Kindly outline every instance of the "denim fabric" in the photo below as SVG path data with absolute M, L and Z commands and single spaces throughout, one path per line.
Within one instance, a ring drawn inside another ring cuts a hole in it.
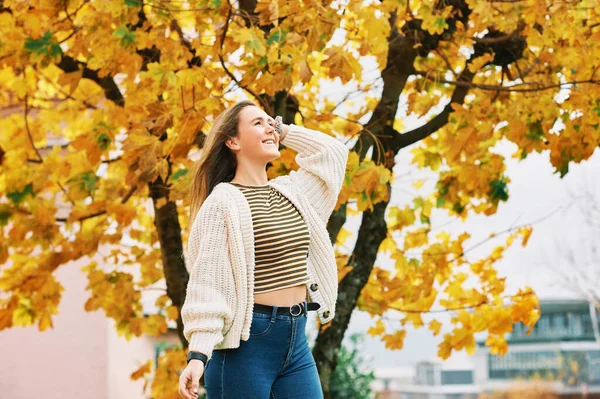
M 308 317 L 304 314 L 297 316 L 276 314 L 277 307 L 275 305 L 271 314 L 253 311 L 253 316 L 249 341 L 241 341 L 239 348 L 214 350 L 206 366 L 204 377 L 207 399 L 282 399 L 286 398 L 309 399 L 324 398 L 315 361 L 309 348 L 305 330 Z

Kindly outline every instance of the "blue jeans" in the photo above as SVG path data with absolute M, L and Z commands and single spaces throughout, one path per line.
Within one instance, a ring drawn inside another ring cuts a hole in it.
M 315 361 L 309 347 L 305 331 L 307 315 L 276 314 L 277 309 L 275 305 L 271 314 L 254 311 L 248 341 L 241 341 L 239 348 L 214 350 L 205 370 L 204 381 L 208 399 L 282 399 L 286 398 L 309 399 L 324 398 Z

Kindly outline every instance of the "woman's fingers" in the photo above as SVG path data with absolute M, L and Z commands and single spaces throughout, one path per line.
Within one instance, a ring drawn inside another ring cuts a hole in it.
M 179 383 L 179 387 L 178 391 L 181 397 L 185 399 L 197 399 L 197 395 L 194 395 L 188 387 L 189 387 L 190 379 L 191 374 L 189 369 L 185 369 L 180 378 Z
M 185 399 L 197 399 L 198 395 L 199 385 L 199 381 L 204 371 L 203 365 L 200 361 L 200 368 L 194 361 L 194 364 L 189 364 L 185 369 L 180 376 L 179 382 L 179 386 L 178 391 L 180 396 Z
M 193 393 L 193 398 L 196 399 L 198 394 L 199 386 L 199 381 L 201 376 L 203 372 L 203 368 L 199 369 L 194 367 L 191 371 L 191 390 Z

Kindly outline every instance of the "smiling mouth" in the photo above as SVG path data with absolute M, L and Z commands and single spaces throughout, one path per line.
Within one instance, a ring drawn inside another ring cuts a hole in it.
M 275 144 L 274 140 L 267 140 L 262 142 L 264 143 L 262 144 L 266 144 L 275 145 Z

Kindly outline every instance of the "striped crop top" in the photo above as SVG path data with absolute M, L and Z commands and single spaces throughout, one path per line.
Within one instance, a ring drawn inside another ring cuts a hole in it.
M 231 183 L 240 189 L 247 199 L 251 210 L 255 243 L 255 293 L 263 293 L 304 284 L 310 281 L 307 271 L 306 262 L 310 238 L 308 229 L 301 215 L 293 204 L 276 189 L 268 185 L 251 186 Z

